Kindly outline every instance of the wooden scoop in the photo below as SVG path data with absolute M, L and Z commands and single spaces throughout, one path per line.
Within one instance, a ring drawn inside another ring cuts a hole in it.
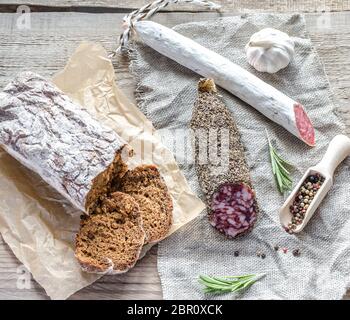
M 318 164 L 308 169 L 280 209 L 280 222 L 285 229 L 291 221 L 293 216 L 290 210 L 290 208 L 300 188 L 307 177 L 318 173 L 325 178 L 324 182 L 316 193 L 305 213 L 303 221 L 293 230 L 293 233 L 297 233 L 303 230 L 303 229 L 311 218 L 333 184 L 333 175 L 335 170 L 338 166 L 346 157 L 350 155 L 350 139 L 344 135 L 337 135 L 332 139 L 324 156 Z

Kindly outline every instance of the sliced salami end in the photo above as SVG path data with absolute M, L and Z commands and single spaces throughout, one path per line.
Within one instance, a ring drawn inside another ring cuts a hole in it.
M 295 104 L 294 106 L 294 110 L 296 123 L 301 139 L 306 143 L 311 146 L 315 146 L 315 134 L 313 126 L 311 121 L 304 109 L 304 107 L 300 104 Z
M 210 207 L 211 209 L 211 213 L 209 219 L 211 225 L 230 238 L 234 238 L 252 228 L 257 218 L 257 206 L 254 192 L 250 187 L 242 183 L 241 184 L 225 183 L 220 185 L 217 191 L 213 195 Z

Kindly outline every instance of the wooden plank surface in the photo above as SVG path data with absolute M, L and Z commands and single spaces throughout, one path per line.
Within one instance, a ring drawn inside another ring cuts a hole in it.
M 350 10 L 350 0 L 265 0 L 211 0 L 222 5 L 221 12 L 235 12 L 240 11 L 253 12 L 303 12 L 342 11 Z M 153 0 L 101 0 L 97 1 L 91 0 L 49 0 L 30 0 L 26 1 L 18 0 L 0 0 L 0 6 L 7 6 L 7 10 L 14 10 L 19 5 L 26 4 L 33 7 L 33 10 L 53 10 L 53 11 L 69 9 L 79 10 L 89 10 L 88 7 L 111 12 L 111 9 L 121 10 L 138 8 L 152 1 Z M 182 4 L 174 4 L 166 7 L 163 11 L 194 11 L 203 10 L 198 5 Z
M 0 88 L 6 84 L 15 74 L 24 69 L 32 69 L 48 77 L 64 66 L 69 56 L 80 42 L 84 40 L 99 41 L 110 51 L 116 47 L 116 42 L 121 29 L 121 20 L 124 14 L 97 14 L 75 13 L 32 13 L 31 28 L 27 30 L 21 30 L 16 27 L 17 18 L 15 14 L 1 14 L 0 25 L 0 57 L 3 57 L 0 66 Z M 350 93 L 350 66 L 349 62 L 350 42 L 350 25 L 347 21 L 350 17 L 350 11 L 340 13 L 314 14 L 306 14 L 307 26 L 311 37 L 323 61 L 340 107 L 339 112 L 343 112 L 349 125 L 350 123 L 350 115 L 347 111 Z M 154 17 L 154 20 L 169 26 L 185 22 L 214 19 L 222 15 L 217 13 L 205 12 L 199 14 L 193 13 L 163 13 Z M 121 61 L 115 65 L 120 86 L 125 89 L 129 97 L 133 97 L 133 83 L 132 78 L 128 71 L 128 61 Z
M 72 296 L 71 299 L 123 299 L 127 300 L 136 299 L 161 299 L 162 295 L 159 278 L 156 265 L 157 263 L 157 248 L 153 247 L 150 251 L 132 270 L 125 274 L 117 276 L 105 276 L 93 284 Z M 5 244 L 0 235 L 0 300 L 15 299 L 24 299 L 28 300 L 37 299 L 43 300 L 48 298 L 45 292 L 32 278 L 29 273 L 28 275 L 30 280 L 29 287 L 23 288 L 17 286 L 23 271 L 22 266 L 12 253 L 11 249 Z
M 22 70 L 33 70 L 46 76 L 50 76 L 63 67 L 71 54 L 82 40 L 100 41 L 109 51 L 116 47 L 115 41 L 120 31 L 121 20 L 124 14 L 120 13 L 106 14 L 95 14 L 59 12 L 61 13 L 33 13 L 31 17 L 31 29 L 23 30 L 17 28 L 17 16 L 9 13 L 0 14 L 0 89 L 15 75 Z M 336 97 L 338 101 L 339 109 L 346 116 L 349 134 L 350 122 L 348 107 L 350 92 L 350 27 L 348 22 L 350 18 L 350 12 L 327 14 L 328 24 L 323 23 L 325 16 L 320 14 L 310 14 L 306 16 L 309 33 L 323 61 Z M 107 276 L 72 296 L 72 299 L 156 299 L 162 297 L 160 284 L 156 266 L 156 247 L 132 270 L 121 276 Z M 30 289 L 17 289 L 17 281 L 20 264 L 0 236 L 0 299 L 20 298 L 25 299 L 44 299 L 48 298 L 41 287 L 32 280 Z M 181 13 L 163 13 L 155 17 L 155 20 L 169 26 L 184 22 L 214 19 L 220 15 L 216 13 Z M 133 96 L 134 82 L 128 71 L 127 61 L 117 61 L 115 65 L 118 83 L 131 99 Z

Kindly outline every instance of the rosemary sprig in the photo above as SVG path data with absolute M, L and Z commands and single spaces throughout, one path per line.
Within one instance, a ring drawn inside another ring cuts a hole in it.
M 290 168 L 294 166 L 285 160 L 281 158 L 278 154 L 276 150 L 272 145 L 271 141 L 266 131 L 269 146 L 269 150 L 272 167 L 272 170 L 277 182 L 278 190 L 283 194 L 284 192 L 292 189 L 292 180 L 290 171 L 286 168 Z
M 235 276 L 217 277 L 211 277 L 203 275 L 200 276 L 198 282 L 205 286 L 204 291 L 205 293 L 209 293 L 220 294 L 230 292 L 237 292 L 249 287 L 261 278 L 264 274 L 258 276 L 254 274 L 248 275 Z

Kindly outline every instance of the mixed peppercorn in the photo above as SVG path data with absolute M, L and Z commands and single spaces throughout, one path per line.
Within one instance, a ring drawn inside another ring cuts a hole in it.
M 288 252 L 288 248 L 284 247 L 281 248 L 277 245 L 276 244 L 273 248 L 276 252 L 280 250 L 285 254 L 289 253 Z M 257 250 L 256 252 L 256 256 L 262 259 L 264 259 L 266 258 L 266 254 L 262 251 L 261 250 Z M 299 257 L 301 254 L 301 250 L 297 248 L 292 251 L 293 256 L 295 257 Z M 238 257 L 240 254 L 241 253 L 237 250 L 236 249 L 233 253 L 234 257 Z
M 299 190 L 292 204 L 289 209 L 292 216 L 292 220 L 285 229 L 288 233 L 292 234 L 297 226 L 301 224 L 305 217 L 306 212 L 314 198 L 316 194 L 322 185 L 325 179 L 321 175 L 317 173 L 318 174 L 311 175 L 306 178 Z

